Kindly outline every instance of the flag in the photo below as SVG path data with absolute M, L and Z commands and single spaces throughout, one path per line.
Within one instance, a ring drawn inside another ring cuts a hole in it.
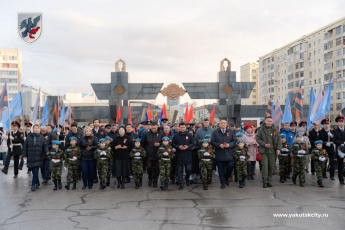
M 162 111 L 163 109 L 163 119 L 167 119 L 167 116 L 165 102 L 163 105 Z
M 345 116 L 345 100 L 342 106 L 341 113 L 340 115 Z
M 210 114 L 211 119 L 210 122 L 212 124 L 214 124 L 214 119 L 215 109 L 215 105 L 214 107 Z
M 293 121 L 292 117 L 291 108 L 289 96 L 289 94 L 288 92 L 286 100 L 284 113 L 283 118 L 283 123 L 287 122 L 291 123 Z
M 145 116 L 145 120 L 147 123 L 148 119 L 148 115 L 146 111 Z
M 36 102 L 34 107 L 31 119 L 31 121 L 34 125 L 35 124 L 37 123 L 37 118 L 39 113 L 40 105 L 40 88 L 37 95 L 37 97 Z
M 272 117 L 273 112 L 272 114 L 273 108 L 273 103 L 271 98 L 270 96 L 269 101 L 267 107 L 266 113 L 266 117 L 270 117 L 268 116 Z
M 317 124 L 319 124 L 324 117 L 325 116 L 329 113 L 330 113 L 331 95 L 331 82 L 333 81 L 330 81 L 330 82 L 322 100 L 322 101 L 319 107 L 318 108 L 317 113 L 315 116 L 316 121 L 312 120 Z
M 162 107 L 161 111 L 158 122 L 160 126 L 161 125 L 162 125 L 161 119 L 162 121 L 163 117 L 163 109 Z
M 5 83 L 2 89 L 0 100 L 0 119 L 2 115 L 4 110 L 4 107 L 8 107 L 8 96 L 7 85 L 7 81 L 5 81 Z
M 61 124 L 61 126 L 65 127 L 65 104 L 63 104 L 60 114 L 59 124 Z
M 312 125 L 311 118 L 310 120 L 311 114 L 311 113 L 313 106 L 315 102 L 315 97 L 313 87 L 311 87 L 310 97 L 309 108 L 308 115 L 307 126 L 307 130 L 310 130 Z
M 120 103 L 117 111 L 116 121 L 117 125 L 121 116 L 121 105 Z
M 147 113 L 148 117 L 148 120 L 152 120 L 152 115 L 150 107 L 150 105 L 148 105 L 148 109 Z
M 20 91 L 12 100 L 9 105 L 10 111 L 10 117 L 11 119 L 17 116 L 23 116 L 22 103 L 22 96 Z M 8 115 L 8 107 L 3 111 L 1 119 L 3 126 L 4 130 L 7 131 L 9 130 L 10 123 Z
M 65 117 L 65 123 L 67 120 L 67 124 L 72 124 L 74 121 L 72 117 L 73 112 L 70 103 L 69 105 L 66 112 Z
M 131 114 L 131 110 L 130 101 L 129 103 L 129 118 L 128 123 L 132 125 L 132 119 Z
M 184 116 L 184 118 L 187 124 L 188 122 L 188 101 L 186 104 L 186 108 Z
M 280 129 L 281 128 L 280 126 L 283 119 L 283 115 L 280 105 L 279 101 L 277 99 L 277 101 L 274 112 L 273 119 L 274 125 Z
M 53 113 L 53 118 L 51 122 L 51 124 L 54 128 L 54 126 L 57 127 L 58 125 L 58 108 L 56 103 L 55 102 Z
M 311 117 L 310 118 L 311 122 L 315 122 L 321 118 L 320 114 L 318 114 L 318 110 L 323 100 L 323 81 L 320 86 L 319 91 L 315 99 L 311 113 Z
M 193 118 L 193 104 L 192 104 L 189 111 L 188 118 L 188 122 L 186 123 L 190 123 Z
M 48 98 L 47 98 L 44 106 L 43 113 L 41 120 L 41 125 L 44 125 L 46 122 L 48 118 Z
M 296 117 L 296 121 L 299 123 L 303 118 L 303 105 L 302 96 L 302 92 L 301 83 L 297 94 L 295 100 L 294 106 L 296 110 L 296 114 L 295 112 Z

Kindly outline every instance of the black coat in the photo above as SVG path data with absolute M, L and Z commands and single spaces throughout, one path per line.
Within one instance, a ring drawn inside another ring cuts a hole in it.
M 119 134 L 119 132 L 117 131 L 115 132 L 111 131 L 107 133 L 107 137 L 108 136 L 114 140 L 116 136 L 120 135 Z
M 211 144 L 215 147 L 215 160 L 218 161 L 228 161 L 233 160 L 233 148 L 235 147 L 236 143 L 236 138 L 235 134 L 232 130 L 228 129 L 226 129 L 224 136 L 220 128 L 217 128 L 212 134 L 211 140 Z M 230 145 L 230 147 L 228 148 L 223 148 L 225 149 L 220 148 L 220 145 L 226 143 Z
M 83 136 L 83 134 L 78 131 L 75 133 L 74 133 L 71 131 L 70 130 L 66 137 L 66 148 L 70 147 L 70 142 L 69 138 L 73 136 L 77 138 L 78 139 L 77 144 L 77 146 L 81 147 L 81 139 Z
M 94 128 L 93 131 L 92 129 L 93 135 L 97 138 L 98 142 L 101 138 L 105 138 L 107 134 L 108 133 L 104 130 L 105 129 L 99 128 L 97 133 Z
M 23 157 L 27 157 L 27 167 L 30 168 L 37 167 L 41 167 L 43 166 L 43 162 L 47 155 L 45 154 L 49 152 L 47 144 L 45 138 L 42 136 L 44 135 L 31 133 L 26 137 L 26 139 L 23 150 Z
M 326 144 L 328 141 L 328 132 L 323 128 L 320 132 L 319 130 L 321 139 L 323 142 L 323 147 L 326 151 L 328 154 L 329 155 L 334 155 L 334 144 L 330 144 L 332 145 L 329 147 L 326 146 Z M 330 138 L 330 142 L 333 142 L 333 138 L 331 136 Z M 333 132 L 331 129 L 331 133 L 333 134 Z
M 150 130 L 151 131 L 146 132 L 142 140 L 142 145 L 146 150 L 147 156 L 147 160 L 158 160 L 157 154 L 158 150 L 159 147 L 157 147 L 153 144 L 156 142 L 160 144 L 163 137 L 163 133 L 162 132 L 158 132 L 154 133 Z
M 343 131 L 338 127 L 333 131 L 333 141 L 336 145 L 337 150 L 341 144 L 345 144 L 345 132 Z M 340 155 L 336 154 L 337 158 L 339 158 L 339 156 Z
M 186 132 L 183 133 L 183 134 L 181 132 L 174 134 L 172 141 L 172 148 L 173 146 L 176 150 L 175 156 L 176 162 L 176 164 L 180 164 L 178 165 L 185 164 L 192 164 L 192 149 L 194 146 L 194 139 L 192 135 L 190 133 Z M 178 147 L 181 145 L 187 145 L 188 147 L 188 149 L 184 150 L 182 150 Z
M 13 131 L 12 130 L 11 134 L 14 138 L 14 140 L 12 140 L 13 150 L 12 152 L 13 156 L 18 156 L 22 155 L 22 150 L 24 143 L 24 137 L 22 132 L 17 131 L 15 135 Z M 10 143 L 11 145 L 10 134 L 8 134 L 8 138 L 7 142 L 8 146 L 8 152 L 11 152 Z
M 190 173 L 194 174 L 198 174 L 199 172 L 199 164 L 198 151 L 201 147 L 200 143 L 198 139 L 199 138 L 194 137 L 194 146 L 192 148 L 192 172 Z
M 94 136 L 83 136 L 81 139 L 81 159 L 84 160 L 94 160 L 94 152 L 98 147 L 98 141 L 96 137 Z
M 125 135 L 123 136 L 117 135 L 114 140 L 111 144 L 111 148 L 113 152 L 114 156 L 114 159 L 119 160 L 128 159 L 129 157 L 130 150 L 133 146 L 133 143 L 129 137 Z M 127 149 L 115 149 L 116 145 L 127 146 Z
M 320 129 L 317 133 L 315 130 L 316 129 L 311 129 L 313 130 L 309 131 L 309 139 L 311 144 L 311 148 L 309 152 L 311 153 L 311 150 L 315 148 L 315 144 L 314 144 L 316 140 L 322 140 L 322 138 L 320 134 Z

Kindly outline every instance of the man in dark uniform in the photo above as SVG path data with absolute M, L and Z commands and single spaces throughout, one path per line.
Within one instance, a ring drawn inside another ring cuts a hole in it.
M 65 132 L 68 133 L 68 131 L 65 126 L 65 130 L 62 126 L 63 125 L 59 125 L 56 132 L 54 132 L 55 136 L 56 136 L 57 140 L 59 140 L 61 144 L 60 143 L 59 149 L 63 150 L 64 151 L 66 149 L 65 138 L 66 137 Z M 50 125 L 46 126 L 49 127 L 49 126 Z
M 335 155 L 333 139 L 333 130 L 330 129 L 330 122 L 328 118 L 321 120 L 321 125 L 322 123 L 323 127 L 320 131 L 320 135 L 323 142 L 323 149 L 325 149 L 328 154 L 329 158 L 329 163 L 330 169 L 329 167 L 330 175 L 330 179 L 333 180 L 334 180 L 335 167 Z M 327 167 L 326 166 L 323 173 L 323 177 L 326 178 L 326 169 Z M 327 163 L 325 162 L 324 162 L 325 164 Z
M 26 138 L 29 134 L 30 136 L 32 125 L 32 123 L 30 122 L 25 122 L 25 130 L 23 134 L 24 143 L 26 140 Z M 24 163 L 24 159 L 22 158 L 19 165 L 19 170 L 22 170 Z M 30 174 L 31 171 L 32 170 L 28 168 L 27 174 Z
M 111 123 L 111 127 L 110 131 L 107 133 L 107 137 L 108 136 L 112 139 L 111 141 L 115 139 L 115 138 L 118 134 L 117 126 L 114 122 L 112 125 Z
M 105 128 L 106 133 L 109 133 L 111 130 L 111 124 L 107 124 L 106 123 Z
M 41 167 L 41 174 L 43 179 L 43 183 L 45 184 L 51 179 L 50 172 L 50 161 L 48 157 L 48 156 L 45 155 L 44 158 L 43 167 Z M 48 150 L 51 151 L 52 149 L 52 141 L 56 139 L 52 133 L 48 133 L 47 130 L 47 126 L 43 125 L 41 125 L 40 129 L 40 133 L 43 135 L 46 140 L 47 146 L 48 146 Z
M 321 131 L 320 127 L 316 124 L 314 124 L 314 127 L 311 131 L 310 129 L 309 135 L 309 139 L 311 144 L 311 148 L 309 150 L 309 154 L 310 154 L 312 149 L 316 148 L 315 145 L 315 141 L 320 140 L 322 139 L 320 135 L 320 131 Z M 315 172 L 313 160 L 311 160 L 311 171 L 312 175 L 315 175 Z
M 294 136 L 295 137 L 298 132 L 297 131 L 297 122 L 296 121 L 292 121 L 290 124 L 290 131 Z
M 307 135 L 309 130 L 307 128 L 307 121 L 302 121 L 299 123 L 299 127 L 301 127 L 305 129 L 306 131 L 305 135 Z
M 335 143 L 337 151 L 340 146 L 345 144 L 345 136 L 344 117 L 342 116 L 338 116 L 335 120 L 338 126 L 333 132 L 333 142 Z M 344 178 L 343 174 L 344 166 L 343 160 L 344 162 L 344 158 L 340 158 L 339 154 L 337 154 L 338 170 L 338 176 L 340 183 L 340 184 L 344 185 Z
M 23 133 L 19 132 L 20 125 L 18 121 L 14 121 L 10 124 L 12 124 L 12 132 L 8 134 L 8 139 L 7 143 L 8 147 L 8 153 L 6 158 L 6 162 L 3 170 L 1 171 L 5 174 L 9 173 L 8 172 L 8 169 L 10 162 L 12 156 L 13 156 L 14 164 L 14 177 L 12 178 L 18 178 L 19 160 L 19 159 L 22 154 L 22 150 L 24 143 Z

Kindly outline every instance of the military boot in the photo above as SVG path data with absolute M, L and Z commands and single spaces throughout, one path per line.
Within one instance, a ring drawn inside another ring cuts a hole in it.
M 58 180 L 58 188 L 61 189 L 62 189 L 62 187 L 61 180 Z
M 135 182 L 135 189 L 138 189 L 140 187 L 139 182 Z
M 73 183 L 72 191 L 73 190 L 77 189 L 76 188 L 76 183 Z
M 65 188 L 68 190 L 70 190 L 70 183 L 68 182 L 66 186 L 65 184 Z
M 139 181 L 139 187 L 142 187 L 142 178 L 140 178 Z
M 208 190 L 208 185 L 205 181 L 203 184 L 203 188 L 204 190 Z
M 243 181 L 241 179 L 239 182 L 239 188 L 243 188 Z
M 122 181 L 121 182 L 121 177 L 117 177 L 118 181 L 117 186 L 117 188 L 120 188 Z
M 169 189 L 168 188 L 169 183 L 167 182 L 165 182 L 165 190 Z
M 242 185 L 245 186 L 246 184 L 246 182 L 244 178 L 242 181 Z
M 280 183 L 285 183 L 284 179 L 281 175 L 280 178 Z
M 317 183 L 319 186 L 320 187 L 324 187 L 323 183 L 322 185 L 322 180 L 318 180 Z
M 125 182 L 125 178 L 123 176 L 121 179 L 121 189 L 124 189 L 125 188 L 125 184 L 124 186 Z
M 106 188 L 106 184 L 104 180 L 101 182 L 101 189 L 105 189 Z
M 110 178 L 108 177 L 106 182 L 106 186 L 109 186 L 110 184 Z
M 57 181 L 55 180 L 53 180 L 54 184 L 54 186 L 53 190 L 57 190 Z

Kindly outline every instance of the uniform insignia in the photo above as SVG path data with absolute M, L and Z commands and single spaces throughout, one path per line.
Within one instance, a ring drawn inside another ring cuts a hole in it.
M 188 140 L 188 136 L 186 136 L 186 140 Z
M 89 139 L 88 142 L 91 142 L 91 139 Z
M 229 133 L 227 133 L 227 137 L 229 137 Z
M 123 143 L 126 143 L 127 139 L 126 140 L 125 138 Z
M 299 147 L 299 145 L 298 144 L 294 144 L 295 147 Z
M 171 149 L 169 147 L 168 152 L 171 152 Z
M 17 138 L 17 136 L 14 136 L 14 138 Z
M 103 132 L 102 132 L 99 134 L 103 135 Z
M 78 140 L 80 137 L 80 135 L 78 135 Z
M 76 147 L 75 146 L 74 151 L 77 151 L 79 149 Z

